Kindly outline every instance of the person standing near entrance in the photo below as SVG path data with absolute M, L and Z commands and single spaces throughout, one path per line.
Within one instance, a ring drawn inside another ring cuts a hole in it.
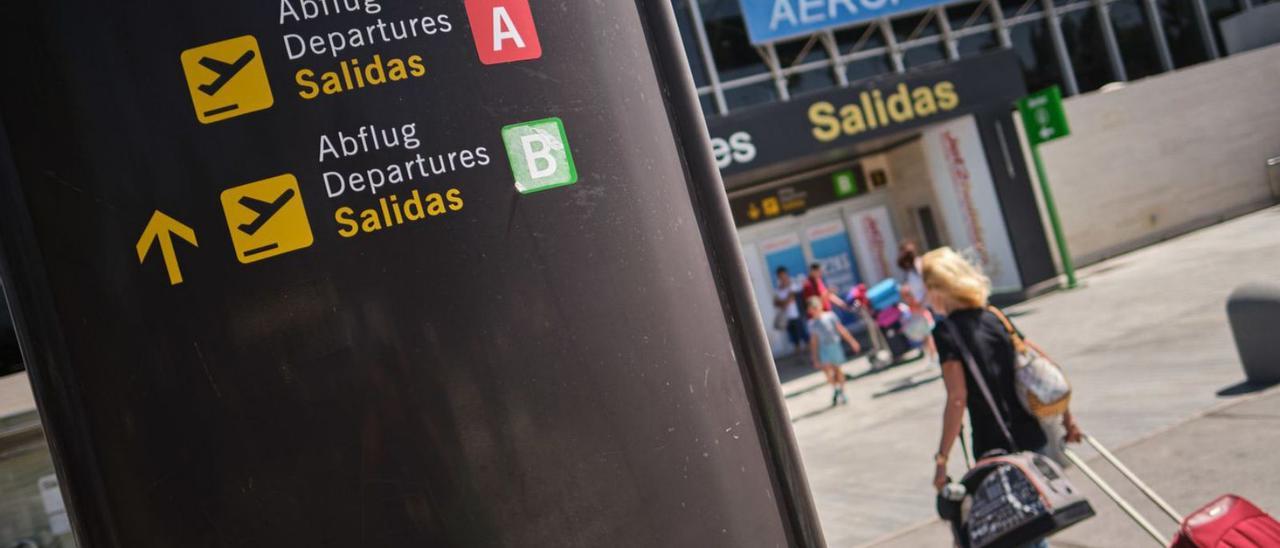
M 803 287 L 803 297 L 805 302 L 809 303 L 811 299 L 818 299 L 822 307 L 823 311 L 830 312 L 833 304 L 843 309 L 848 309 L 848 305 L 838 296 L 830 290 L 823 279 L 823 271 L 822 266 L 818 263 L 813 263 L 810 267 L 810 271 Z
M 778 323 L 784 326 L 790 341 L 796 349 L 797 355 L 805 352 L 809 338 L 806 321 L 801 314 L 801 302 L 803 291 L 803 284 L 790 276 L 788 269 L 784 266 L 779 266 L 776 272 L 777 285 L 775 289 L 774 301 L 778 316 L 785 319 L 785 323 Z
M 911 308 L 914 315 L 918 317 L 928 316 L 928 322 L 929 328 L 922 341 L 928 363 L 939 364 L 936 343 L 932 335 L 933 317 L 933 311 L 929 310 L 930 304 L 927 293 L 927 289 L 922 272 L 922 259 L 918 254 L 918 250 L 914 242 L 906 241 L 901 244 L 897 264 L 902 272 L 902 286 L 901 291 L 904 301 Z
M 928 303 L 927 291 L 922 272 L 922 260 L 919 255 L 918 249 L 914 242 L 905 241 L 900 246 L 897 264 L 902 272 L 901 282 L 909 287 L 916 298 L 923 303 Z

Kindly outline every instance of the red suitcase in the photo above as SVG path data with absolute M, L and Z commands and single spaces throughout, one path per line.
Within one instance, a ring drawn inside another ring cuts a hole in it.
M 1243 498 L 1233 495 L 1224 495 L 1185 518 L 1170 548 L 1280 547 L 1280 523 Z
M 1180 528 L 1168 548 L 1280 548 L 1280 523 L 1245 499 L 1234 495 L 1224 495 L 1184 519 L 1166 502 L 1103 446 L 1091 437 L 1085 436 L 1086 441 L 1140 491 L 1173 520 L 1180 523 Z M 1083 461 L 1068 449 L 1065 453 L 1068 460 L 1092 481 L 1161 546 L 1165 546 L 1167 541 L 1157 530 Z

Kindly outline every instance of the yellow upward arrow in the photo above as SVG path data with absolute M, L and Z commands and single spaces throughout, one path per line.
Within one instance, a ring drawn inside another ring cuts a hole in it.
M 199 247 L 193 229 L 161 212 L 156 210 L 146 226 L 136 245 L 139 262 L 142 263 L 155 241 L 159 243 L 171 285 L 181 284 L 183 280 L 173 244 L 172 236 L 176 235 L 194 246 Z

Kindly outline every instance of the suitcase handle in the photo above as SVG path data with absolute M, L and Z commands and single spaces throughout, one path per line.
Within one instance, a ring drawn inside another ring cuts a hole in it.
M 1099 442 L 1090 436 L 1084 435 L 1084 440 L 1091 446 L 1106 460 L 1111 464 L 1127 479 L 1170 518 L 1176 523 L 1182 524 L 1183 516 L 1144 482 Z
M 1169 541 L 1129 503 L 1124 499 L 1075 453 L 1068 448 L 1064 448 L 1064 456 L 1087 477 L 1094 483 L 1162 547 L 1167 546 Z M 1166 502 L 1094 438 L 1084 435 L 1083 439 L 1089 443 L 1098 453 L 1165 513 L 1177 523 L 1181 523 L 1182 517 Z

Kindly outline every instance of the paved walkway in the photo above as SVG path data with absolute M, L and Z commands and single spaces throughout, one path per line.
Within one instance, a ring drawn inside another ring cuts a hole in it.
M 1280 281 L 1280 208 L 1272 208 L 1175 239 L 1082 270 L 1082 289 L 1058 292 L 1009 308 L 1017 325 L 1063 363 L 1075 387 L 1074 407 L 1083 427 L 1104 443 L 1117 448 L 1192 418 L 1230 398 L 1217 394 L 1244 379 L 1225 315 L 1225 299 L 1233 288 L 1248 281 Z M 817 380 L 807 376 L 784 384 L 797 437 L 829 546 L 858 546 L 933 519 L 932 457 L 936 448 L 944 390 L 936 371 L 919 362 L 860 377 L 849 385 L 850 405 L 830 409 L 830 393 L 824 388 L 803 392 Z M 866 371 L 865 361 L 846 364 L 847 373 L 857 376 Z M 952 475 L 962 472 L 957 449 Z

